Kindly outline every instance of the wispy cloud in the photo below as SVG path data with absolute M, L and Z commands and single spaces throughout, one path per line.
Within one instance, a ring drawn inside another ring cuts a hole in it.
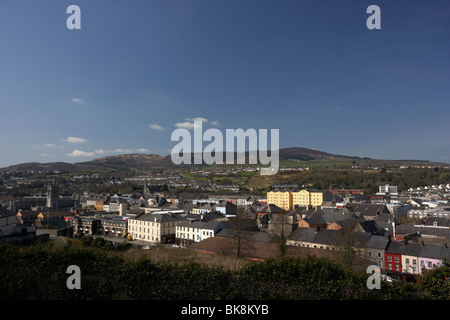
M 153 129 L 154 130 L 163 130 L 165 129 L 161 126 L 157 124 L 153 123 L 154 124 L 149 124 L 149 128 Z
M 84 104 L 85 102 L 84 100 L 77 98 L 72 98 L 71 101 L 75 103 Z
M 197 117 L 195 118 L 186 118 L 184 122 L 181 122 L 175 123 L 175 127 L 179 128 L 192 129 L 195 127 L 195 121 L 206 122 L 210 121 L 209 120 L 205 118 L 201 117 Z
M 66 142 L 75 144 L 79 144 L 86 143 L 87 141 L 86 139 L 75 137 L 68 137 L 66 141 Z

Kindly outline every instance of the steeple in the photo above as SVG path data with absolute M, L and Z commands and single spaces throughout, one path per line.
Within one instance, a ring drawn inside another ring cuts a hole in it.
M 46 207 L 52 209 L 58 209 L 58 199 L 59 197 L 57 187 L 53 180 L 48 184 L 47 189 L 47 196 Z

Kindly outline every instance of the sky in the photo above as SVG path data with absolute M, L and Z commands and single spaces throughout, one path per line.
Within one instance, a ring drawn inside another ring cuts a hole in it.
M 202 120 L 203 129 L 279 129 L 279 147 L 304 147 L 336 154 L 384 159 L 417 159 L 450 163 L 450 2 L 446 0 L 377 1 L 351 0 L 107 0 L 0 0 L 0 167 L 27 162 L 81 162 L 105 156 L 128 153 L 145 153 L 167 155 L 178 142 L 171 141 L 171 133 L 178 128 L 192 129 L 193 120 Z M 380 7 L 380 29 L 369 29 L 366 23 L 372 14 L 365 11 L 371 4 Z M 73 16 L 67 9 L 71 4 L 80 7 L 80 29 L 69 29 L 66 23 Z

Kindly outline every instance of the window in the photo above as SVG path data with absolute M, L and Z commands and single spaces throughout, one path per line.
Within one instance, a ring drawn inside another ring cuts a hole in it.
M 378 258 L 382 258 L 382 253 L 380 252 L 378 252 L 377 255 Z
M 396 265 L 395 268 L 396 271 L 400 271 L 399 265 Z
M 416 259 L 413 259 L 413 265 L 417 265 L 417 263 Z
M 392 262 L 392 256 L 388 256 L 388 258 L 387 258 L 389 262 Z
M 399 261 L 399 257 L 395 257 L 395 262 L 398 263 Z
M 406 264 L 409 264 L 410 263 L 409 258 L 406 258 Z

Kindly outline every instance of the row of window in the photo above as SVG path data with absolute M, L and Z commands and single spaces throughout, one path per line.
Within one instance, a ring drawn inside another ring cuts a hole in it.
M 132 221 L 130 224 L 144 225 L 148 225 L 153 227 L 154 226 L 158 226 L 167 227 L 174 226 L 177 224 L 174 222 L 169 222 L 163 223 L 148 221 L 135 220 L 134 223 Z

